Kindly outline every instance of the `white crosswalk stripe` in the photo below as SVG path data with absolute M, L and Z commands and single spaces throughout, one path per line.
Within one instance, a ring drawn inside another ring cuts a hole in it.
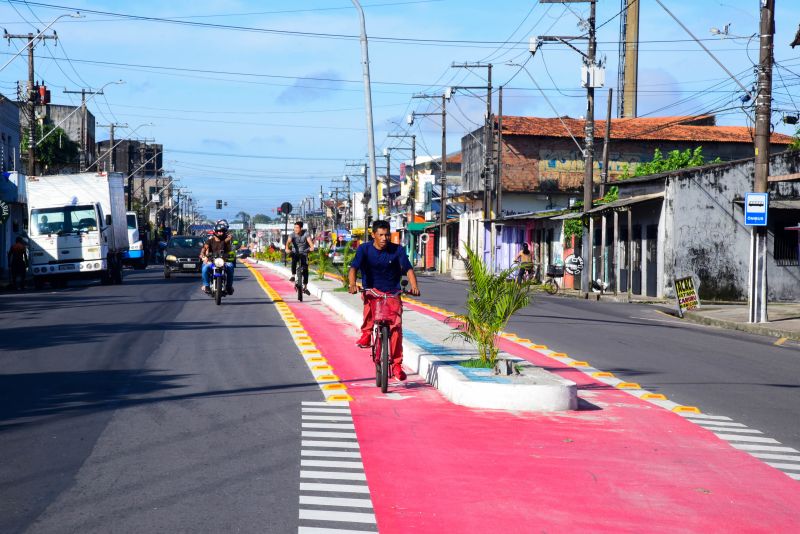
M 301 425 L 302 429 L 299 511 L 299 534 L 344 534 L 358 532 L 377 532 L 377 525 L 363 464 L 349 406 L 338 406 L 332 409 L 325 403 L 304 403 L 302 407 Z

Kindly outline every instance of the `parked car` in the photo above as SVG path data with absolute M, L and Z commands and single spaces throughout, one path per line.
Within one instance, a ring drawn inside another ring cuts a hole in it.
M 202 266 L 202 262 L 199 257 L 200 252 L 206 240 L 203 236 L 180 235 L 171 237 L 167 244 L 164 252 L 165 256 L 164 267 L 164 278 L 169 279 L 173 273 L 200 273 Z

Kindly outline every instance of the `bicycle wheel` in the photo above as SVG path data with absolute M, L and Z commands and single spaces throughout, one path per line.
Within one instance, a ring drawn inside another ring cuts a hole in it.
M 388 381 L 390 364 L 389 341 L 389 327 L 384 325 L 380 327 L 380 337 L 381 355 L 380 359 L 381 375 L 381 383 L 380 385 L 382 393 L 386 393 L 388 389 Z
M 546 292 L 551 295 L 556 294 L 558 290 L 558 285 L 554 278 L 549 278 L 544 282 L 543 287 Z
M 298 301 L 302 302 L 303 300 L 303 293 L 302 274 L 298 275 L 298 279 L 295 284 L 296 289 Z
M 380 357 L 381 343 L 380 336 L 375 332 L 373 332 L 373 338 L 371 348 L 371 353 L 372 361 L 375 367 L 375 375 L 376 387 L 381 387 L 381 361 Z

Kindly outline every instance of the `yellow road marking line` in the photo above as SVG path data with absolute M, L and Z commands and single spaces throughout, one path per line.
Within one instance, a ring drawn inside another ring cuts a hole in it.
M 775 341 L 774 345 L 778 346 L 782 346 L 787 340 L 788 342 L 788 338 L 784 337 L 782 337 Z

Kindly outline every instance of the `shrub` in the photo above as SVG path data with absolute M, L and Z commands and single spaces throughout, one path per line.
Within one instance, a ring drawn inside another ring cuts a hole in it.
M 328 246 L 322 245 L 318 247 L 309 255 L 310 263 L 316 267 L 317 275 L 317 280 L 324 280 L 326 274 L 330 269 L 332 265 L 331 259 L 329 255 L 330 253 L 330 247 Z

